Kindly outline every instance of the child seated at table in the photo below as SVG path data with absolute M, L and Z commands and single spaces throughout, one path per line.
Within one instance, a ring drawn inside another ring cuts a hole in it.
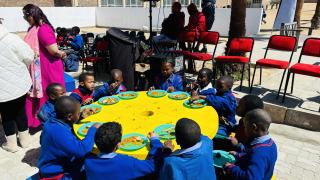
M 271 123 L 271 118 L 269 114 L 264 110 L 260 109 L 254 109 L 246 114 L 244 121 L 245 132 L 248 138 L 248 142 L 246 145 L 246 149 L 245 153 L 234 153 L 236 160 L 235 164 L 228 163 L 224 165 L 224 169 L 229 176 L 233 179 L 262 179 L 267 180 L 271 179 L 277 157 L 277 149 L 276 145 L 270 136 L 268 130 Z
M 109 177 L 112 179 L 122 180 L 135 179 L 144 177 L 152 175 L 155 173 L 155 163 L 158 153 L 160 156 L 162 149 L 162 144 L 158 138 L 153 133 L 149 133 L 150 145 L 150 149 L 147 160 L 139 160 L 133 157 L 121 154 L 116 153 L 116 150 L 119 148 L 122 136 L 122 128 L 120 124 L 116 122 L 107 122 L 102 125 L 97 131 L 95 138 L 95 142 L 100 152 L 99 156 L 90 156 L 86 158 L 85 162 L 85 166 L 86 175 L 88 180 L 103 180 Z
M 66 91 L 64 87 L 61 84 L 57 83 L 50 83 L 46 89 L 46 93 L 49 98 L 45 104 L 41 107 L 37 115 L 37 116 L 41 123 L 41 125 L 45 125 L 44 124 L 48 119 L 57 117 L 56 116 L 56 113 L 54 109 L 54 105 L 55 105 L 57 99 L 61 97 L 66 95 Z
M 213 72 L 209 69 L 207 68 L 203 68 L 201 69 L 200 70 L 198 74 L 197 81 L 197 82 L 192 83 L 188 85 L 188 91 L 193 92 L 191 91 L 196 91 L 200 95 L 206 96 L 207 95 L 214 95 L 216 94 L 216 90 L 212 85 Z
M 78 88 L 73 91 L 70 95 L 71 96 L 78 100 L 79 102 L 82 106 L 85 105 L 91 104 L 93 101 L 93 95 L 95 86 L 95 82 L 94 75 L 90 73 L 81 73 L 79 77 L 79 84 Z
M 178 145 L 180 145 L 181 149 L 175 151 L 164 159 L 163 165 L 160 171 L 159 175 L 159 179 L 163 180 L 184 179 L 216 179 L 213 163 L 213 153 L 212 155 L 213 148 L 211 139 L 205 136 L 201 135 L 201 130 L 198 124 L 194 121 L 186 118 L 181 118 L 177 123 L 175 127 L 175 131 L 176 141 Z M 172 143 L 165 142 L 165 147 L 173 149 Z
M 174 62 L 171 61 L 171 60 L 167 60 L 162 63 L 162 73 L 160 76 L 156 77 L 154 86 L 150 88 L 150 90 L 157 89 L 165 90 L 166 91 L 170 92 L 179 91 L 183 91 L 183 83 L 182 79 L 180 75 L 174 74 Z
M 214 145 L 215 149 L 219 149 L 227 151 L 233 151 L 235 150 L 240 151 L 244 151 L 244 145 L 247 139 L 245 133 L 243 121 L 244 116 L 250 111 L 254 109 L 263 109 L 264 107 L 263 101 L 258 96 L 254 95 L 246 95 L 240 99 L 238 105 L 236 109 L 236 113 L 241 119 L 240 118 L 238 125 L 234 126 L 233 132 L 235 132 L 235 137 L 230 137 L 226 140 L 217 138 L 214 139 Z
M 111 79 L 112 77 L 110 84 L 108 83 L 104 83 L 103 86 L 98 89 L 94 91 L 93 98 L 94 96 L 94 101 L 96 101 L 100 98 L 106 96 L 115 95 L 126 91 L 126 89 L 124 85 L 122 84 L 123 82 L 123 75 L 121 70 L 117 69 L 113 69 L 112 71 L 111 69 Z
M 95 124 L 91 127 L 90 127 L 86 136 L 83 140 L 80 140 L 75 136 L 72 128 L 74 123 L 79 120 L 80 103 L 72 97 L 68 96 L 63 96 L 58 99 L 55 104 L 56 118 L 51 118 L 45 122 L 40 138 L 41 150 L 39 160 L 38 162 L 39 174 L 41 178 L 64 179 L 82 179 L 81 167 L 82 168 L 85 156 L 90 153 L 94 145 L 94 136 L 98 127 L 101 125 Z
M 233 80 L 234 79 L 230 76 L 221 76 L 217 81 L 217 86 L 216 84 L 217 92 L 215 95 L 208 94 L 210 95 L 200 95 L 196 92 L 194 92 L 193 91 L 191 100 L 204 99 L 212 105 L 216 110 L 218 114 L 219 118 L 219 125 L 218 134 L 225 136 L 229 136 L 230 133 L 232 129 L 236 124 L 236 120 L 235 118 L 237 102 L 232 92 Z

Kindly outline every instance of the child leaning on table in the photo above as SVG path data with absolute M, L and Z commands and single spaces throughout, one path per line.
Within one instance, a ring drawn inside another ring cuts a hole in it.
M 165 90 L 166 91 L 170 92 L 179 91 L 183 91 L 183 81 L 180 75 L 174 74 L 174 62 L 171 60 L 167 60 L 162 63 L 162 73 L 161 75 L 156 77 L 154 86 L 150 88 L 150 90 L 157 89 Z
M 235 118 L 237 102 L 235 97 L 232 92 L 233 80 L 234 79 L 230 76 L 221 76 L 217 81 L 216 85 L 217 93 L 213 95 L 214 94 L 204 95 L 199 94 L 195 91 L 193 91 L 192 94 L 191 100 L 204 99 L 212 105 L 216 110 L 218 114 L 219 118 L 219 125 L 218 134 L 225 136 L 229 136 L 229 135 L 233 128 L 236 124 L 236 120 Z
M 83 174 L 81 171 L 85 156 L 90 153 L 94 145 L 94 136 L 99 125 L 100 124 L 95 124 L 91 127 L 90 127 L 86 136 L 83 140 L 79 140 L 74 134 L 72 128 L 73 124 L 79 120 L 80 104 L 72 97 L 68 96 L 64 96 L 59 98 L 55 104 L 56 118 L 52 118 L 46 121 L 43 128 L 40 139 L 41 149 L 40 155 L 38 163 L 39 173 L 41 179 L 49 178 L 56 179 L 82 179 Z
M 262 100 L 262 99 L 255 95 L 246 95 L 240 99 L 238 105 L 236 109 L 236 114 L 241 118 L 239 121 L 238 125 L 234 126 L 233 131 L 234 133 L 235 131 L 235 137 L 229 137 L 227 140 L 216 138 L 213 139 L 215 149 L 219 149 L 227 151 L 237 150 L 240 151 L 244 151 L 244 143 L 246 142 L 247 138 L 245 134 L 244 126 L 243 121 L 244 116 L 250 111 L 254 109 L 262 109 L 264 108 L 264 104 Z
M 229 177 L 232 179 L 244 179 L 253 180 L 260 179 L 267 180 L 271 179 L 277 157 L 277 149 L 276 145 L 270 136 L 268 130 L 271 123 L 271 118 L 269 114 L 264 110 L 260 109 L 256 109 L 247 113 L 244 119 L 244 125 L 246 134 L 248 139 L 248 143 L 246 143 L 246 149 L 244 153 L 239 153 L 231 152 L 236 158 L 235 164 L 228 163 L 224 165 L 224 169 Z
M 215 180 L 216 178 L 213 163 L 213 147 L 211 139 L 205 136 L 201 135 L 201 130 L 198 124 L 194 121 L 186 118 L 181 118 L 177 123 L 175 127 L 175 131 L 176 141 L 178 145 L 180 145 L 181 149 L 175 151 L 168 156 L 164 158 L 162 167 L 159 174 L 159 180 L 192 179 L 199 179 L 203 180 L 208 179 Z M 172 141 L 165 142 L 165 147 L 173 149 Z
M 95 85 L 95 79 L 93 74 L 89 73 L 81 73 L 79 77 L 79 86 L 69 95 L 75 98 L 82 106 L 85 105 L 91 104 L 93 101 L 93 97 Z
M 66 95 L 66 91 L 64 87 L 61 84 L 57 83 L 50 83 L 46 89 L 46 93 L 49 98 L 45 104 L 41 107 L 37 115 L 37 116 L 41 123 L 41 125 L 45 125 L 44 124 L 48 119 L 57 117 L 56 116 L 56 113 L 54 109 L 55 104 L 57 99 L 61 97 Z
M 197 82 L 192 83 L 188 85 L 187 86 L 188 91 L 193 92 L 191 91 L 195 91 L 200 95 L 206 96 L 207 95 L 215 95 L 217 91 L 216 90 L 213 86 L 212 83 L 213 73 L 210 69 L 206 68 L 203 68 L 199 70 L 199 71 L 197 79 Z
M 100 152 L 99 156 L 90 156 L 86 158 L 85 163 L 85 167 L 86 175 L 88 180 L 103 180 L 107 177 L 110 179 L 123 180 L 134 179 L 146 177 L 150 177 L 150 178 L 154 175 L 156 167 L 156 158 L 161 154 L 162 148 L 162 144 L 158 138 L 153 133 L 149 133 L 150 145 L 150 149 L 147 160 L 139 160 L 133 157 L 116 153 L 115 151 L 119 148 L 122 136 L 122 128 L 120 124 L 116 122 L 109 122 L 103 124 L 97 131 L 95 138 L 95 142 Z
M 111 79 L 112 77 L 110 84 L 108 83 L 104 83 L 103 86 L 98 89 L 94 91 L 93 98 L 94 96 L 94 101 L 96 101 L 100 98 L 106 96 L 115 95 L 126 91 L 126 89 L 124 85 L 123 84 L 123 75 L 121 70 L 117 69 L 113 69 L 112 71 L 111 69 Z

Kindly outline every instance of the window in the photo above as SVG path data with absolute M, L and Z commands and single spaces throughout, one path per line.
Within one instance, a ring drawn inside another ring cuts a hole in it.
M 125 0 L 126 4 L 126 7 L 142 7 L 143 6 L 143 2 L 140 0 Z
M 123 4 L 122 0 L 101 0 L 101 6 L 114 7 L 122 7 L 123 5 Z

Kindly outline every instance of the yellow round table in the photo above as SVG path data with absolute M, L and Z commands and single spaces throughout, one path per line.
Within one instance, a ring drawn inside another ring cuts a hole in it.
M 102 111 L 85 119 L 82 120 L 80 124 L 75 124 L 74 127 L 76 134 L 78 129 L 83 123 L 92 122 L 108 122 L 115 121 L 121 123 L 123 130 L 123 135 L 130 133 L 138 133 L 146 135 L 160 125 L 165 124 L 175 124 L 181 118 L 189 118 L 194 120 L 200 125 L 202 134 L 212 138 L 215 136 L 218 128 L 218 116 L 216 110 L 210 106 L 198 109 L 192 109 L 186 108 L 183 104 L 184 100 L 171 100 L 167 95 L 161 98 L 153 98 L 147 96 L 146 92 L 139 92 L 137 98 L 129 100 L 121 100 L 117 104 L 111 105 L 102 105 Z M 118 150 L 117 153 L 125 154 L 133 156 L 139 159 L 145 159 L 148 153 L 149 146 L 148 146 L 136 151 L 126 151 Z M 176 149 L 181 148 L 177 145 L 175 140 L 173 140 Z

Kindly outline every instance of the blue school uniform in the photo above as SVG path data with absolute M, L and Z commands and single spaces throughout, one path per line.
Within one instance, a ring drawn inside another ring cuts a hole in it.
M 43 126 L 44 124 L 48 119 L 52 118 L 56 118 L 56 113 L 54 108 L 55 102 L 54 100 L 49 99 L 40 109 L 37 115 L 37 116 Z
M 80 170 L 83 165 L 83 161 L 85 156 L 90 153 L 93 147 L 94 143 L 94 136 L 96 132 L 96 127 L 90 127 L 86 136 L 83 140 L 80 140 L 74 135 L 73 130 L 70 126 L 61 120 L 54 118 L 50 118 L 45 124 L 42 131 L 40 139 L 41 151 L 38 163 L 39 173 L 40 171 L 41 176 L 47 178 L 56 176 L 60 174 L 64 174 L 64 179 L 79 179 Z
M 215 88 L 213 87 L 211 81 L 207 86 L 203 88 L 198 90 L 199 91 L 199 95 L 207 96 L 210 95 L 215 95 L 217 92 Z
M 77 51 L 81 50 L 83 47 L 83 40 L 82 36 L 78 34 L 78 36 L 77 34 L 74 38 L 70 43 L 70 44 L 72 48 L 73 49 Z
M 236 158 L 237 158 L 236 163 L 232 165 L 225 167 L 226 172 L 234 179 L 258 180 L 270 180 L 273 174 L 275 163 L 277 159 L 277 149 L 276 145 L 269 135 L 266 135 L 261 137 L 256 138 L 247 145 L 246 148 L 245 153 L 239 153 Z
M 215 180 L 216 178 L 213 163 L 213 154 L 212 156 L 213 147 L 211 139 L 203 135 L 200 142 L 190 148 L 178 150 L 174 152 L 168 157 L 164 158 L 164 162 L 162 167 L 160 171 L 159 178 L 161 180 L 173 180 L 194 179 L 201 179 L 205 180 L 206 179 Z
M 119 84 L 121 85 L 115 90 L 111 92 L 109 92 L 109 85 L 108 83 L 104 83 L 103 86 L 102 86 L 96 90 L 95 90 L 93 95 L 94 101 L 96 101 L 100 98 L 106 96 L 114 95 L 118 94 L 122 92 L 125 92 L 126 90 L 125 86 L 123 84 Z
M 147 176 L 152 174 L 155 172 L 157 160 L 155 159 L 161 154 L 162 148 L 162 144 L 158 138 L 152 138 L 150 141 L 151 150 L 149 152 L 147 160 L 139 160 L 133 157 L 125 155 L 114 153 L 105 154 L 101 154 L 98 156 L 94 156 L 86 158 L 85 163 L 85 167 L 86 175 L 88 180 L 103 180 L 107 177 L 111 179 L 122 180 L 126 180 L 135 179 Z
M 174 87 L 174 91 L 183 91 L 183 82 L 181 76 L 176 74 L 172 74 L 169 78 L 166 79 L 166 78 L 162 76 L 163 75 L 157 77 L 155 82 L 155 88 L 167 91 L 169 87 L 173 86 Z

